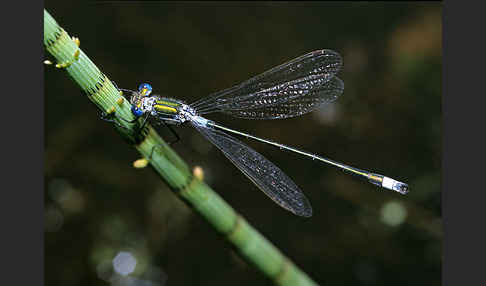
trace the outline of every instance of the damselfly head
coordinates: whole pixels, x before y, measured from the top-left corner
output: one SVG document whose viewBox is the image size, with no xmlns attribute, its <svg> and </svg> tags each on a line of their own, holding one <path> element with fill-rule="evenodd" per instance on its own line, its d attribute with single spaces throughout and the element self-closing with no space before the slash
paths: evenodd
<svg viewBox="0 0 486 286">
<path fill-rule="evenodd" d="M 150 95 L 152 91 L 152 87 L 150 84 L 146 83 L 141 83 L 138 88 L 138 92 L 133 92 L 133 93 L 130 98 L 130 103 L 132 104 L 131 111 L 134 116 L 139 117 L 143 115 L 147 108 L 144 105 L 144 98 L 146 98 Z"/>
<path fill-rule="evenodd" d="M 152 88 L 150 84 L 146 83 L 141 83 L 138 88 L 140 95 L 145 96 L 149 96 L 151 94 L 152 90 Z"/>
<path fill-rule="evenodd" d="M 138 93 L 136 92 L 134 92 L 130 98 L 131 110 L 132 114 L 136 117 L 138 117 L 142 116 L 144 112 L 143 111 L 141 107 L 143 97 Z"/>
</svg>

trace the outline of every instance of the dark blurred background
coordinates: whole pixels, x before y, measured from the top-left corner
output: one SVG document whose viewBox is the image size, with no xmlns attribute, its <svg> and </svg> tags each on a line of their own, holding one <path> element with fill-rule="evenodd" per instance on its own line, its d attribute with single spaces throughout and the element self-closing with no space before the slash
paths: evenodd
<svg viewBox="0 0 486 286">
<path fill-rule="evenodd" d="M 229 127 L 310 151 L 364 169 L 377 172 L 410 184 L 411 192 L 405 196 L 378 188 L 326 165 L 262 144 L 243 140 L 286 172 L 306 194 L 313 206 L 314 216 L 308 219 L 295 216 L 273 203 L 198 132 L 187 126 L 177 129 L 182 141 L 172 146 L 190 166 L 203 166 L 208 183 L 254 226 L 317 282 L 330 285 L 440 285 L 442 259 L 441 182 L 441 125 L 442 9 L 440 3 L 254 3 L 222 2 L 144 3 L 114 1 L 78 3 L 45 0 L 45 8 L 69 34 L 80 38 L 82 49 L 101 70 L 121 87 L 135 90 L 140 82 L 151 82 L 155 92 L 190 102 L 238 83 L 279 64 L 311 51 L 324 48 L 335 50 L 343 56 L 344 67 L 338 76 L 346 83 L 344 93 L 337 101 L 320 110 L 297 118 L 266 121 L 241 120 L 218 115 L 208 117 Z M 151 169 L 133 169 L 132 164 L 140 155 L 120 138 L 110 124 L 99 119 L 99 111 L 64 72 L 45 66 L 45 285 L 271 285 L 270 281 L 246 264 L 212 228 L 174 195 Z M 170 133 L 161 129 L 161 135 L 170 141 Z"/>
</svg>

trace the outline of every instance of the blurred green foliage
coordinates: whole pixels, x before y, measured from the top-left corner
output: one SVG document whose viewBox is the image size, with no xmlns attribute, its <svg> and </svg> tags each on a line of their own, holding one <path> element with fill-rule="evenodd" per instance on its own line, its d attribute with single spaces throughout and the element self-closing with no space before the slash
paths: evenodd
<svg viewBox="0 0 486 286">
<path fill-rule="evenodd" d="M 80 38 L 82 50 L 120 87 L 134 89 L 143 81 L 151 83 L 157 93 L 192 101 L 245 80 L 274 66 L 313 50 L 327 48 L 343 55 L 344 67 L 339 76 L 345 83 L 345 93 L 334 103 L 319 111 L 298 118 L 268 121 L 244 121 L 217 115 L 210 117 L 227 126 L 320 154 L 365 169 L 372 170 L 411 184 L 411 192 L 406 196 L 384 191 L 327 166 L 254 142 L 247 143 L 274 162 L 298 184 L 314 206 L 314 217 L 307 219 L 293 216 L 268 199 L 215 148 L 193 129 L 185 127 L 177 129 L 183 140 L 173 147 L 190 164 L 203 166 L 207 182 L 280 249 L 317 282 L 324 284 L 353 285 L 441 285 L 442 254 L 441 193 L 441 129 L 442 9 L 440 3 L 346 3 L 290 2 L 286 3 L 200 2 L 167 3 L 106 1 L 74 4 L 62 1 L 46 1 L 45 7 L 70 34 Z M 130 164 L 139 155 L 124 143 L 109 124 L 100 120 L 96 109 L 66 74 L 46 66 L 45 71 L 45 285 L 195 285 L 267 285 L 271 284 L 242 261 L 210 227 L 172 194 L 150 169 L 136 170 Z M 112 266 L 113 258 L 122 251 L 130 252 L 138 260 L 135 270 L 128 278 L 117 275 Z M 162 129 L 161 136 L 172 136 Z"/>
</svg>

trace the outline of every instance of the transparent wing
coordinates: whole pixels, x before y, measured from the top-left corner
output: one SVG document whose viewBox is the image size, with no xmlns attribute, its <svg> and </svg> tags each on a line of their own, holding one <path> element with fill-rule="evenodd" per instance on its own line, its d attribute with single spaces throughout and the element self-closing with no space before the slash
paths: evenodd
<svg viewBox="0 0 486 286">
<path fill-rule="evenodd" d="M 212 112 L 226 112 L 233 115 L 232 110 L 255 109 L 278 105 L 299 97 L 318 97 L 329 88 L 326 83 L 332 79 L 342 66 L 342 60 L 339 54 L 331 50 L 319 50 L 304 55 L 267 71 L 231 88 L 218 92 L 191 104 L 190 106 L 196 109 L 199 114 L 204 114 Z"/>
<path fill-rule="evenodd" d="M 305 96 L 297 97 L 275 105 L 267 105 L 263 107 L 240 109 L 221 110 L 219 111 L 238 118 L 251 119 L 280 119 L 293 117 L 302 115 L 320 108 L 329 103 L 337 99 L 342 93 L 344 89 L 344 83 L 339 78 L 335 77 L 319 86 L 314 86 Z"/>
<path fill-rule="evenodd" d="M 293 181 L 276 166 L 260 154 L 235 138 L 221 131 L 200 126 L 194 123 L 191 124 L 217 147 L 221 150 L 226 157 L 234 164 L 268 196 L 279 205 L 297 215 L 307 217 L 312 216 L 312 209 L 310 203 Z"/>
</svg>

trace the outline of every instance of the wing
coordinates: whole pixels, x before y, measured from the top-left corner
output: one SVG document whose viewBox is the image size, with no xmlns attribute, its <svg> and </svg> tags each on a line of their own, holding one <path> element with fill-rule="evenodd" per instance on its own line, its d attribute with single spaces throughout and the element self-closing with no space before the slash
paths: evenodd
<svg viewBox="0 0 486 286">
<path fill-rule="evenodd" d="M 329 103 L 337 99 L 342 93 L 344 89 L 344 84 L 339 78 L 335 77 L 319 86 L 315 85 L 303 96 L 298 97 L 273 105 L 266 105 L 262 107 L 255 104 L 255 108 L 219 110 L 219 111 L 237 118 L 250 119 L 280 119 L 293 117 L 302 115 L 320 108 Z"/>
<path fill-rule="evenodd" d="M 318 99 L 333 98 L 325 96 L 332 92 L 336 97 L 342 93 L 343 85 L 339 78 L 330 84 L 326 84 L 334 78 L 336 74 L 342 66 L 342 60 L 339 54 L 330 50 L 319 50 L 307 54 L 290 61 L 254 77 L 236 86 L 213 94 L 190 105 L 197 110 L 198 114 L 204 114 L 214 112 L 224 112 L 239 117 L 237 111 L 252 109 L 260 109 L 272 106 L 276 106 L 300 98 L 308 97 L 310 101 Z M 243 118 L 262 119 L 268 119 L 289 117 L 294 115 L 264 118 L 258 117 L 245 117 Z M 340 92 L 331 89 L 336 89 L 336 85 L 340 85 Z M 314 108 L 308 108 L 306 113 Z"/>
<path fill-rule="evenodd" d="M 276 166 L 260 154 L 235 138 L 223 132 L 207 127 L 203 127 L 192 122 L 193 126 L 218 148 L 222 151 L 225 156 L 234 164 L 269 197 L 279 205 L 297 215 L 307 217 L 312 216 L 312 208 L 308 200 L 291 179 L 286 175 Z"/>
</svg>

